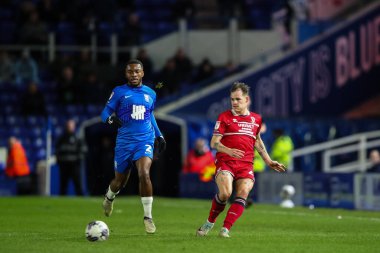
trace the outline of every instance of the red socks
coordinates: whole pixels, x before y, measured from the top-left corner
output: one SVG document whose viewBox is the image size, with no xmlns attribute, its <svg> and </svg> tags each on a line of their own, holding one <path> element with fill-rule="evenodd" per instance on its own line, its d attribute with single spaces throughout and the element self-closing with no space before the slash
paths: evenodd
<svg viewBox="0 0 380 253">
<path fill-rule="evenodd" d="M 230 207 L 227 214 L 226 218 L 225 218 L 223 227 L 227 228 L 229 230 L 236 221 L 242 214 L 245 208 L 246 202 L 246 200 L 242 198 L 238 197 L 236 197 L 234 201 Z"/>
<path fill-rule="evenodd" d="M 216 219 L 221 212 L 225 209 L 226 204 L 227 203 L 220 200 L 217 194 L 216 194 L 212 202 L 212 204 L 210 212 L 208 219 L 209 222 L 214 223 L 215 223 Z"/>
</svg>

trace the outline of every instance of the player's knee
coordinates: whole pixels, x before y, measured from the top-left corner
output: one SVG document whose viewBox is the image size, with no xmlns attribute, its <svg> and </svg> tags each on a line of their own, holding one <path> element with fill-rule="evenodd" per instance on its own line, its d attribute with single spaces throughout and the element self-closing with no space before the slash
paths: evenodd
<svg viewBox="0 0 380 253">
<path fill-rule="evenodd" d="M 122 181 L 117 180 L 113 180 L 111 183 L 111 190 L 113 190 L 115 192 L 119 191 L 121 189 L 122 185 Z"/>
<path fill-rule="evenodd" d="M 236 196 L 242 198 L 247 199 L 248 195 L 249 195 L 249 191 L 246 189 L 241 190 L 237 191 Z"/>
<path fill-rule="evenodd" d="M 231 194 L 232 193 L 226 192 L 220 192 L 218 195 L 219 199 L 224 202 L 228 200 L 230 198 Z"/>
<path fill-rule="evenodd" d="M 150 177 L 148 173 L 140 173 L 139 176 L 139 180 L 142 184 L 146 184 L 150 182 Z"/>
</svg>

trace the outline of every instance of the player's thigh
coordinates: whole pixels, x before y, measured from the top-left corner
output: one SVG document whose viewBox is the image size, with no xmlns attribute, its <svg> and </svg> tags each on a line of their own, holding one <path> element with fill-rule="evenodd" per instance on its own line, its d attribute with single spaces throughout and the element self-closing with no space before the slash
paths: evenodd
<svg viewBox="0 0 380 253">
<path fill-rule="evenodd" d="M 135 165 L 137 169 L 139 176 L 145 175 L 149 175 L 149 173 L 152 163 L 152 159 L 150 157 L 144 156 L 135 161 Z"/>
<path fill-rule="evenodd" d="M 130 174 L 130 170 L 128 170 L 124 173 L 121 173 L 117 171 L 115 171 L 115 181 L 118 181 L 116 182 L 124 187 L 127 182 Z"/>
<path fill-rule="evenodd" d="M 236 180 L 235 184 L 236 192 L 236 197 L 240 197 L 245 199 L 248 197 L 249 193 L 252 189 L 255 181 L 250 178 L 243 178 L 241 179 Z"/>
<path fill-rule="evenodd" d="M 217 174 L 215 179 L 219 192 L 219 198 L 221 198 L 223 200 L 227 200 L 230 196 L 232 194 L 233 182 L 233 177 L 229 171 L 224 171 L 222 170 Z"/>
</svg>

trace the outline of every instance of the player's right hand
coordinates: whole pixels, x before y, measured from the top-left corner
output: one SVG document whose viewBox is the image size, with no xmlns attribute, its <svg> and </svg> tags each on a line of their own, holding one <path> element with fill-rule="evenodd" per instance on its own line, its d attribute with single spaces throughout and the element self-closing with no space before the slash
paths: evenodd
<svg viewBox="0 0 380 253">
<path fill-rule="evenodd" d="M 244 157 L 245 152 L 241 150 L 232 148 L 231 148 L 227 151 L 229 151 L 228 154 L 229 155 L 234 158 L 240 159 Z"/>
<path fill-rule="evenodd" d="M 108 117 L 107 122 L 110 126 L 111 125 L 118 127 L 121 127 L 122 125 L 122 121 L 116 116 L 113 115 L 109 117 Z"/>
</svg>

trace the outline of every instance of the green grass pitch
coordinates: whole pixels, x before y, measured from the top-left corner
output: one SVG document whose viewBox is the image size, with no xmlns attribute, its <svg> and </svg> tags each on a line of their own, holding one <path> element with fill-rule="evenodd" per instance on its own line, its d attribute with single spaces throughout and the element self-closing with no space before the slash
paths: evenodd
<svg viewBox="0 0 380 253">
<path fill-rule="evenodd" d="M 240 252 L 262 253 L 269 252 L 279 253 L 288 252 L 300 253 L 305 252 L 353 252 L 380 252 L 380 212 L 353 211 L 338 209 L 328 209 L 316 208 L 312 210 L 302 207 L 291 209 L 283 209 L 274 205 L 255 204 L 246 210 L 230 232 L 231 238 L 219 238 L 217 234 L 222 224 L 226 210 L 219 218 L 214 228 L 207 237 L 199 238 L 195 236 L 195 230 L 206 220 L 211 201 L 202 200 L 174 199 L 155 197 L 153 211 L 157 232 L 153 235 L 145 234 L 142 217 L 142 206 L 138 197 L 130 196 L 120 196 L 115 200 L 114 212 L 111 217 L 104 217 L 101 206 L 102 198 L 98 197 L 77 198 L 73 197 L 0 197 L 0 253 L 26 253 L 85 253 L 142 252 L 146 253 L 155 252 L 163 253 L 172 252 Z M 87 242 L 84 231 L 86 224 L 93 220 L 101 220 L 107 223 L 110 229 L 110 238 L 103 242 Z"/>
</svg>

